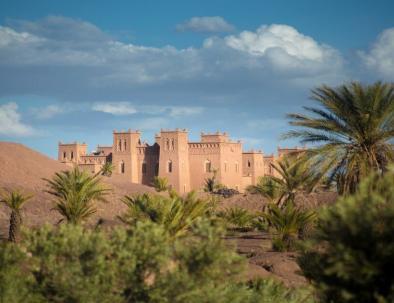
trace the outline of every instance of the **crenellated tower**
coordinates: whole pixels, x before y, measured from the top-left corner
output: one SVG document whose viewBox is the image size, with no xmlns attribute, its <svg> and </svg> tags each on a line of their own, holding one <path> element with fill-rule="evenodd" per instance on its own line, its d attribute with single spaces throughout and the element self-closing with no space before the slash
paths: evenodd
<svg viewBox="0 0 394 303">
<path fill-rule="evenodd" d="M 180 193 L 190 192 L 190 178 L 189 159 L 188 138 L 188 134 L 187 130 L 175 129 L 177 130 L 161 130 L 160 136 L 157 136 L 157 140 L 160 146 L 159 171 L 159 176 L 167 178 L 171 186 Z"/>
<path fill-rule="evenodd" d="M 140 131 L 133 131 L 129 129 L 128 131 L 113 131 L 112 161 L 114 168 L 114 174 L 124 176 L 124 179 L 130 182 L 134 183 L 138 183 L 139 179 L 137 147 L 140 143 Z"/>
</svg>

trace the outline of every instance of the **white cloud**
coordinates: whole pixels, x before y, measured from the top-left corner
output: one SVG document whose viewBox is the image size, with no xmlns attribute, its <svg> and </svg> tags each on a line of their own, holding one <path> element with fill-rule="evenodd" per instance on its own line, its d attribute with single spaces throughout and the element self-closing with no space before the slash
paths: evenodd
<svg viewBox="0 0 394 303">
<path fill-rule="evenodd" d="M 220 32 L 230 32 L 234 30 L 234 26 L 230 24 L 223 18 L 219 16 L 207 16 L 203 17 L 193 17 L 185 22 L 177 25 L 176 28 L 179 31 L 184 31 L 205 32 L 211 33 Z"/>
<path fill-rule="evenodd" d="M 31 126 L 22 123 L 20 114 L 18 112 L 18 106 L 15 102 L 12 102 L 0 105 L 0 134 L 6 136 L 28 136 L 36 134 L 34 130 Z"/>
<path fill-rule="evenodd" d="M 137 113 L 137 111 L 134 106 L 127 102 L 108 102 L 106 103 L 97 103 L 93 105 L 92 110 L 106 113 L 116 115 L 128 115 Z"/>
<path fill-rule="evenodd" d="M 377 39 L 372 46 L 369 52 L 364 52 L 360 51 L 359 54 L 363 61 L 366 66 L 373 70 L 375 70 L 381 75 L 390 79 L 394 79 L 394 28 L 390 28 L 385 30 L 379 35 Z"/>
<path fill-rule="evenodd" d="M 38 118 L 39 119 L 49 119 L 55 116 L 66 112 L 66 109 L 57 105 L 48 105 L 48 106 L 41 108 L 34 108 L 33 111 L 34 116 Z"/>
<path fill-rule="evenodd" d="M 187 106 L 173 106 L 143 105 L 139 106 L 134 104 L 130 102 L 102 102 L 93 104 L 92 109 L 94 111 L 98 111 L 107 113 L 115 115 L 129 115 L 138 113 L 154 115 L 167 115 L 173 117 L 185 116 L 194 115 L 202 113 L 204 109 L 203 107 Z"/>
<path fill-rule="evenodd" d="M 291 26 L 278 24 L 264 25 L 257 29 L 256 32 L 244 31 L 237 36 L 233 35 L 226 37 L 225 41 L 228 46 L 234 49 L 245 52 L 253 56 L 262 57 L 266 57 L 272 64 L 280 67 L 293 68 L 303 67 L 307 64 L 312 64 L 319 65 L 336 62 L 336 64 L 341 64 L 341 59 L 337 51 L 326 45 L 320 44 L 310 37 L 303 35 Z"/>
</svg>

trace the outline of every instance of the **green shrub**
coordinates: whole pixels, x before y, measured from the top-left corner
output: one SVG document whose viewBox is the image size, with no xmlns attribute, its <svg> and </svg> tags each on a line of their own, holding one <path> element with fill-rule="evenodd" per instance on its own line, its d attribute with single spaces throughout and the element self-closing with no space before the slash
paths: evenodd
<svg viewBox="0 0 394 303">
<path fill-rule="evenodd" d="M 3 243 L 0 242 L 0 302 L 3 303 L 11 302 L 16 303 L 33 302 L 37 302 L 37 298 L 34 297 L 34 295 L 29 293 L 29 285 L 32 281 L 33 277 L 30 272 L 24 272 L 22 268 L 27 259 L 27 256 L 17 245 L 5 242 Z"/>
<path fill-rule="evenodd" d="M 161 225 L 172 236 L 182 236 L 189 230 L 191 226 L 197 219 L 208 215 L 213 205 L 210 200 L 202 199 L 198 198 L 197 193 L 192 191 L 184 197 L 179 196 L 174 192 L 170 192 L 170 197 L 166 197 L 159 195 L 155 195 L 145 194 L 133 196 L 125 196 L 122 200 L 128 207 L 127 211 L 119 217 L 124 223 L 133 226 L 141 221 L 149 221 Z"/>
<path fill-rule="evenodd" d="M 252 214 L 247 210 L 243 208 L 237 207 L 231 207 L 233 208 L 228 208 L 218 213 L 218 216 L 224 219 L 227 224 L 234 228 L 241 230 L 245 230 L 252 229 L 253 227 L 253 222 L 256 216 Z"/>
<path fill-rule="evenodd" d="M 325 208 L 319 216 L 319 220 L 316 232 L 311 242 L 306 245 L 302 254 L 299 259 L 299 263 L 306 277 L 314 283 L 323 302 L 394 302 L 394 236 L 394 171 L 392 170 L 382 178 L 375 175 L 364 181 L 355 195 L 342 198 L 333 206 Z"/>
<path fill-rule="evenodd" d="M 26 232 L 23 241 L 17 246 L 7 243 L 0 246 L 0 302 L 41 302 L 120 302 L 195 303 L 204 302 L 211 303 L 298 302 L 299 290 L 286 289 L 282 284 L 261 281 L 248 285 L 241 280 L 245 266 L 245 260 L 226 245 L 224 238 L 224 229 L 213 225 L 211 220 L 199 219 L 191 226 L 193 236 L 170 239 L 168 233 L 162 226 L 149 222 L 139 222 L 131 229 L 117 228 L 111 231 L 85 230 L 79 225 L 66 224 L 56 228 L 47 226 L 33 231 Z"/>
<path fill-rule="evenodd" d="M 153 181 L 153 186 L 157 192 L 162 192 L 166 191 L 170 189 L 170 187 L 168 183 L 168 179 L 164 177 L 160 177 L 156 176 Z"/>
<path fill-rule="evenodd" d="M 262 214 L 274 231 L 274 236 L 272 242 L 274 251 L 289 251 L 294 250 L 298 239 L 302 237 L 304 230 L 315 221 L 316 217 L 315 212 L 302 209 L 298 207 L 295 207 L 293 203 L 288 202 L 283 209 L 274 204 L 270 204 L 268 208 L 268 212 Z"/>
</svg>

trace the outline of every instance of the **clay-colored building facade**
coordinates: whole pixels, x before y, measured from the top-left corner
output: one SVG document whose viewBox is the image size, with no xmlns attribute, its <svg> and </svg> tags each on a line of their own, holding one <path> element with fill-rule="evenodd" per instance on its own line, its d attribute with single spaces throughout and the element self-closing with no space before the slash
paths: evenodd
<svg viewBox="0 0 394 303">
<path fill-rule="evenodd" d="M 65 144 L 60 142 L 58 148 L 58 161 L 71 165 L 77 165 L 81 168 L 94 173 L 98 172 L 104 163 L 111 162 L 114 166 L 114 173 L 129 182 L 151 185 L 155 176 L 166 177 L 173 188 L 179 192 L 203 189 L 206 178 L 212 177 L 215 170 L 219 182 L 227 187 L 243 191 L 248 185 L 256 184 L 261 176 L 274 174 L 269 164 L 293 149 L 278 149 L 278 158 L 273 155 L 265 157 L 261 151 L 243 151 L 241 141 L 232 141 L 226 133 L 201 134 L 201 142 L 189 142 L 187 130 L 175 129 L 177 130 L 162 130 L 155 138 L 155 143 L 151 145 L 141 141 L 141 135 L 139 131 L 113 131 L 113 146 L 98 146 L 95 152 L 87 154 L 87 145 L 78 143 Z"/>
</svg>

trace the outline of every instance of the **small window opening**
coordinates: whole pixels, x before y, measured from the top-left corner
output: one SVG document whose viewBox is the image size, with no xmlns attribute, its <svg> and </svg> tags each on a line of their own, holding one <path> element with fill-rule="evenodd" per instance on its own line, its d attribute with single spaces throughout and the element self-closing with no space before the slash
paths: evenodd
<svg viewBox="0 0 394 303">
<path fill-rule="evenodd" d="M 172 166 L 172 161 L 169 161 L 168 164 L 168 173 L 172 173 L 173 165 Z"/>
<path fill-rule="evenodd" d="M 71 154 L 71 161 L 74 157 L 74 155 L 72 151 Z"/>
<path fill-rule="evenodd" d="M 251 168 L 251 162 L 249 160 L 247 164 L 249 168 L 250 166 Z"/>
<path fill-rule="evenodd" d="M 126 173 L 125 172 L 125 163 L 122 161 L 120 164 L 120 169 L 122 174 Z"/>
<path fill-rule="evenodd" d="M 63 152 L 63 159 L 66 159 L 66 152 Z"/>
<path fill-rule="evenodd" d="M 211 172 L 211 162 L 210 161 L 206 161 L 205 164 L 205 172 Z"/>
</svg>

